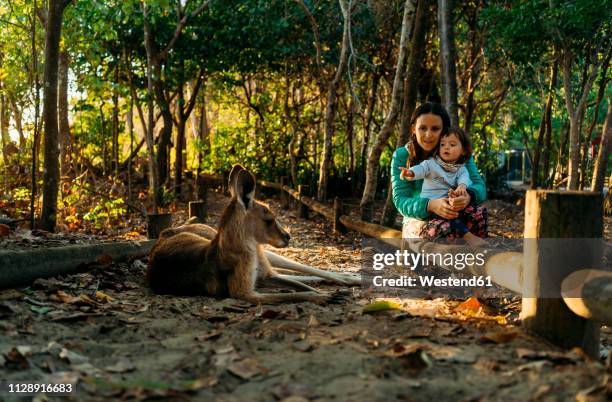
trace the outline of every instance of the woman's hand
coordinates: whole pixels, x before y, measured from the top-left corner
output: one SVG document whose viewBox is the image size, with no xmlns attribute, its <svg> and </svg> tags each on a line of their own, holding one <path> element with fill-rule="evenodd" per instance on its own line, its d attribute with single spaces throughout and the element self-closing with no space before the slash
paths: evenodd
<svg viewBox="0 0 612 402">
<path fill-rule="evenodd" d="M 471 196 L 466 191 L 465 195 L 457 195 L 454 197 L 449 199 L 449 203 L 451 207 L 454 211 L 460 211 L 464 209 L 469 205 L 471 200 Z"/>
<path fill-rule="evenodd" d="M 445 219 L 452 219 L 457 218 L 459 214 L 453 208 L 449 202 L 449 198 L 442 198 L 440 199 L 433 199 L 429 201 L 428 206 L 428 211 L 437 215 Z"/>
</svg>

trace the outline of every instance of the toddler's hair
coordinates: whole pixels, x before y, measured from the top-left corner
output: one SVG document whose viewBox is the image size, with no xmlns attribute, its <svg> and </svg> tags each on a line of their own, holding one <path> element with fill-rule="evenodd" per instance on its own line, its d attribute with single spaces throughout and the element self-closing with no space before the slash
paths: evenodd
<svg viewBox="0 0 612 402">
<path fill-rule="evenodd" d="M 440 140 L 438 146 L 436 150 L 436 154 L 439 155 L 440 143 L 443 137 L 448 137 L 454 135 L 458 138 L 463 148 L 464 154 L 460 156 L 456 163 L 461 164 L 466 163 L 472 155 L 473 150 L 471 144 L 468 134 L 462 129 L 458 127 L 450 127 L 447 132 L 443 132 L 440 136 Z"/>
</svg>

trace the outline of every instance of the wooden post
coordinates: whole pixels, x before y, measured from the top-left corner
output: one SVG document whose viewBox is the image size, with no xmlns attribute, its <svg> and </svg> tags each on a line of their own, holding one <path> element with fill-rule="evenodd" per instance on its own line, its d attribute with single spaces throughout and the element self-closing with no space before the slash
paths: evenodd
<svg viewBox="0 0 612 402">
<path fill-rule="evenodd" d="M 298 185 L 298 190 L 300 198 L 299 207 L 298 205 L 299 211 L 299 217 L 305 219 L 309 219 L 308 208 L 304 203 L 301 202 L 301 197 L 304 196 L 309 196 L 309 186 L 307 185 Z"/>
<path fill-rule="evenodd" d="M 599 350 L 599 323 L 578 316 L 569 309 L 561 298 L 561 286 L 563 279 L 573 272 L 586 267 L 595 267 L 601 263 L 602 251 L 602 242 L 595 240 L 603 237 L 603 202 L 602 195 L 598 193 L 573 191 L 529 190 L 526 197 L 524 244 L 523 293 L 521 316 L 524 328 L 549 340 L 556 345 L 567 348 L 580 347 L 588 354 L 598 358 Z"/>
<path fill-rule="evenodd" d="M 343 213 L 342 203 L 341 202 L 338 197 L 334 197 L 333 216 L 333 230 L 339 233 L 346 233 L 347 231 L 346 227 L 340 222 L 340 218 Z"/>
<path fill-rule="evenodd" d="M 287 183 L 287 176 L 283 176 L 280 181 L 281 185 L 281 195 L 280 193 L 281 201 L 281 206 L 284 210 L 289 208 L 289 197 L 288 195 L 283 188 Z"/>
<path fill-rule="evenodd" d="M 205 200 L 197 201 L 189 202 L 189 218 L 197 217 L 200 223 L 204 223 L 207 216 L 207 204 Z"/>
<path fill-rule="evenodd" d="M 155 239 L 159 238 L 159 234 L 165 229 L 171 227 L 172 219 L 172 215 L 169 213 L 162 213 L 158 214 L 147 214 L 147 235 L 149 239 Z"/>
<path fill-rule="evenodd" d="M 208 190 L 206 184 L 203 179 L 199 177 L 196 179 L 197 183 L 196 200 L 202 201 L 206 201 L 207 195 Z"/>
</svg>

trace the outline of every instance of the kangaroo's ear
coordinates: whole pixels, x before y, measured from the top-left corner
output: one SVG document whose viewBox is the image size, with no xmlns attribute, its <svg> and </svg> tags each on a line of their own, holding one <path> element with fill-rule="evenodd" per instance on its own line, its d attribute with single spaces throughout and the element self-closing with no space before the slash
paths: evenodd
<svg viewBox="0 0 612 402">
<path fill-rule="evenodd" d="M 237 164 L 235 165 L 234 165 L 229 175 L 228 184 L 228 188 L 230 192 L 231 196 L 237 196 L 236 192 L 235 191 L 235 185 L 240 171 L 242 171 L 247 170 L 242 166 L 238 164 Z"/>
<path fill-rule="evenodd" d="M 247 209 L 251 207 L 254 197 L 255 193 L 256 185 L 255 177 L 248 171 L 243 169 L 237 173 L 237 176 L 234 182 L 234 186 L 233 195 L 235 195 L 240 203 Z"/>
</svg>

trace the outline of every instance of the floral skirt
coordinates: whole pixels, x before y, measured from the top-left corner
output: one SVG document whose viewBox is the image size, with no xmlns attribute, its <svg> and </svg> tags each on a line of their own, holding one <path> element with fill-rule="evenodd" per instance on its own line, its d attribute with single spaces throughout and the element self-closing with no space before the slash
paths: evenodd
<svg viewBox="0 0 612 402">
<path fill-rule="evenodd" d="M 435 217 L 425 221 L 414 219 L 409 219 L 404 223 L 403 230 L 403 237 L 406 239 L 414 239 L 418 238 L 430 240 L 443 239 L 455 239 L 462 238 L 465 233 L 465 229 L 477 236 L 483 238 L 487 237 L 487 208 L 480 206 L 475 207 L 470 205 L 459 213 L 459 217 L 453 220 Z"/>
</svg>

